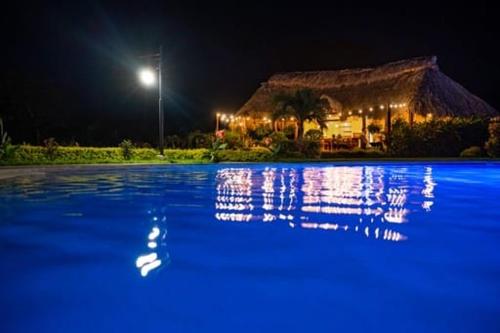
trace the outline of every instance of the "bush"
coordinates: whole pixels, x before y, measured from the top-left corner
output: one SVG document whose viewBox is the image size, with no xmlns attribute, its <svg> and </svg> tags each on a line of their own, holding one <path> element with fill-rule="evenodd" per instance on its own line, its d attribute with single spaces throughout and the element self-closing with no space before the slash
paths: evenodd
<svg viewBox="0 0 500 333">
<path fill-rule="evenodd" d="M 119 146 L 121 150 L 123 158 L 126 160 L 130 160 L 132 158 L 134 146 L 131 140 L 123 140 L 120 144 Z"/>
<path fill-rule="evenodd" d="M 418 123 L 410 127 L 408 123 L 402 120 L 396 120 L 392 126 L 388 151 L 392 156 L 405 157 L 457 157 L 466 148 L 472 146 L 481 146 L 487 138 L 487 132 L 486 121 L 479 119 L 453 119 L 445 120 L 439 119 L 426 122 Z"/>
<path fill-rule="evenodd" d="M 286 156 L 293 152 L 295 152 L 299 150 L 295 142 L 288 139 L 285 133 L 281 132 L 272 132 L 270 135 L 262 140 L 261 144 L 266 147 L 269 148 L 273 155 L 274 156 Z"/>
<path fill-rule="evenodd" d="M 169 149 L 164 151 L 164 158 L 171 161 L 182 160 L 187 161 L 185 160 L 197 161 L 208 160 L 209 153 L 208 155 L 209 150 L 202 148 L 200 149 Z"/>
<path fill-rule="evenodd" d="M 464 150 L 460 153 L 460 157 L 479 157 L 483 156 L 483 153 L 481 148 L 477 146 L 473 146 Z"/>
<path fill-rule="evenodd" d="M 219 161 L 247 162 L 255 162 L 268 161 L 272 160 L 273 156 L 272 152 L 268 148 L 262 147 L 255 147 L 248 150 L 222 150 L 217 152 L 217 157 Z"/>
<path fill-rule="evenodd" d="M 243 136 L 239 133 L 232 131 L 224 131 L 224 142 L 227 143 L 227 148 L 230 149 L 240 149 L 244 147 L 244 143 Z"/>
<path fill-rule="evenodd" d="M 489 133 L 489 137 L 486 143 L 485 148 L 489 156 L 494 157 L 500 157 L 500 117 L 499 117 L 491 119 L 488 129 Z"/>
<path fill-rule="evenodd" d="M 188 147 L 191 148 L 195 149 L 204 148 L 210 148 L 213 140 L 213 134 L 211 133 L 201 133 L 200 131 L 197 131 L 189 133 L 188 138 Z"/>
<path fill-rule="evenodd" d="M 264 138 L 268 136 L 273 132 L 271 128 L 268 126 L 259 126 L 254 129 L 250 129 L 247 134 L 251 137 L 250 138 L 256 141 L 260 141 L 264 139 Z"/>
<path fill-rule="evenodd" d="M 166 148 L 177 149 L 182 148 L 186 146 L 185 142 L 182 138 L 177 135 L 171 135 L 165 137 L 165 144 Z"/>
<path fill-rule="evenodd" d="M 313 129 L 309 129 L 304 135 L 304 139 L 310 141 L 320 141 L 323 136 L 323 134 L 321 130 Z"/>
<path fill-rule="evenodd" d="M 342 149 L 329 152 L 321 152 L 321 158 L 324 159 L 347 158 L 382 158 L 387 156 L 385 153 L 377 149 L 367 149 L 365 150 L 363 149 L 356 148 L 352 150 Z"/>
<path fill-rule="evenodd" d="M 130 162 L 149 162 L 172 161 L 208 161 L 207 156 L 208 149 L 192 149 L 188 150 L 174 149 L 168 149 L 164 151 L 164 159 L 159 159 L 157 150 L 149 148 L 135 148 L 130 160 L 125 160 L 123 153 L 121 148 L 112 147 L 108 148 L 82 147 L 59 147 L 55 158 L 48 158 L 45 147 L 31 146 L 24 145 L 19 147 L 11 158 L 1 163 L 4 164 L 16 165 L 29 164 L 73 164 L 77 163 L 81 164 L 96 163 L 121 163 L 125 161 Z"/>
<path fill-rule="evenodd" d="M 318 158 L 320 157 L 320 153 L 321 147 L 320 141 L 316 140 L 304 140 L 302 143 L 302 148 L 301 150 L 305 157 L 312 158 Z"/>
<path fill-rule="evenodd" d="M 0 117 L 0 160 L 8 160 L 12 158 L 16 151 L 18 147 L 14 145 L 11 144 L 11 139 L 8 135 L 4 128 L 3 120 Z"/>
<path fill-rule="evenodd" d="M 287 125 L 283 130 L 283 132 L 285 135 L 289 140 L 293 140 L 295 137 L 295 126 L 293 125 Z"/>
<path fill-rule="evenodd" d="M 51 137 L 51 138 L 46 139 L 43 141 L 45 149 L 45 153 L 46 157 L 50 160 L 54 160 L 57 156 L 59 147 L 59 145 L 55 139 Z"/>
</svg>

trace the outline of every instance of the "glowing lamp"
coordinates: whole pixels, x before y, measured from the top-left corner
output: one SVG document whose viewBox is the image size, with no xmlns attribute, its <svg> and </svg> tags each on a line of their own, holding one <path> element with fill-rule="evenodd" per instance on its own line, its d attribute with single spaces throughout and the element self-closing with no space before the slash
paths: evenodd
<svg viewBox="0 0 500 333">
<path fill-rule="evenodd" d="M 151 86 L 155 84 L 156 80 L 155 76 L 155 72 L 152 69 L 148 68 L 144 68 L 146 69 L 142 69 L 139 73 L 139 79 L 142 84 L 146 86 Z"/>
</svg>

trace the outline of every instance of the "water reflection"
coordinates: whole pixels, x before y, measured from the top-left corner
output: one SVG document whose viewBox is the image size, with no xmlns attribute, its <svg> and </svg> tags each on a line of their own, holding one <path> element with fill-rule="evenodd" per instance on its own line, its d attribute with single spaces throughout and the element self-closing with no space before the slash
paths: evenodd
<svg viewBox="0 0 500 333">
<path fill-rule="evenodd" d="M 151 216 L 150 221 L 152 226 L 145 240 L 147 250 L 139 255 L 136 260 L 136 266 L 142 277 L 146 277 L 150 272 L 157 269 L 163 265 L 170 263 L 170 255 L 167 248 L 167 218 L 164 213 L 164 208 L 159 211 L 155 209 L 147 212 Z"/>
<path fill-rule="evenodd" d="M 374 166 L 335 166 L 333 167 L 281 168 L 268 167 L 263 170 L 244 168 L 226 168 L 218 170 L 216 177 L 217 195 L 215 205 L 215 218 L 220 221 L 235 222 L 285 222 L 290 228 L 313 229 L 343 232 L 355 232 L 370 238 L 392 241 L 401 241 L 408 238 L 398 230 L 398 225 L 409 222 L 411 214 L 430 212 L 434 201 L 434 190 L 437 185 L 432 178 L 432 167 L 403 167 L 390 169 Z"/>
</svg>

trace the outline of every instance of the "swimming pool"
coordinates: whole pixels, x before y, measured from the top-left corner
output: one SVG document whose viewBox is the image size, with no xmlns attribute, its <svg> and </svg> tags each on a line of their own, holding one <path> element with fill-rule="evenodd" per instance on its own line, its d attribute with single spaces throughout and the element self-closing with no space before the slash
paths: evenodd
<svg viewBox="0 0 500 333">
<path fill-rule="evenodd" d="M 500 332 L 500 163 L 441 164 L 437 163 L 375 163 L 369 164 L 339 163 L 333 164 L 235 164 L 87 168 L 49 171 L 45 174 L 0 180 L 0 332 L 120 332 L 143 331 L 176 332 L 373 332 Z"/>
</svg>

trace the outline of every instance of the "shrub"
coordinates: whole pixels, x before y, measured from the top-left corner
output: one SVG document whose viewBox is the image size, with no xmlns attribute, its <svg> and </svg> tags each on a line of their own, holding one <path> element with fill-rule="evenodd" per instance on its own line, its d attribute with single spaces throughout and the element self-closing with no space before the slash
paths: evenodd
<svg viewBox="0 0 500 333">
<path fill-rule="evenodd" d="M 320 141 L 323 136 L 323 134 L 321 130 L 314 129 L 310 129 L 304 134 L 304 138 L 305 140 L 314 141 Z"/>
<path fill-rule="evenodd" d="M 165 145 L 167 148 L 176 149 L 181 148 L 185 146 L 185 143 L 183 139 L 177 135 L 171 135 L 165 137 Z"/>
<path fill-rule="evenodd" d="M 230 149 L 239 149 L 244 147 L 244 143 L 243 136 L 239 133 L 232 131 L 224 131 L 224 142 L 227 143 L 227 148 Z"/>
<path fill-rule="evenodd" d="M 202 148 L 210 148 L 211 145 L 213 140 L 213 134 L 211 133 L 202 133 L 199 131 L 195 131 L 188 134 L 188 144 L 189 148 L 195 148 L 193 149 Z"/>
<path fill-rule="evenodd" d="M 402 120 L 396 120 L 393 125 L 390 137 L 389 152 L 392 156 L 407 157 L 448 157 L 459 156 L 460 152 L 466 148 L 472 146 L 481 146 L 486 139 L 486 121 L 479 119 L 439 119 L 426 122 L 418 123 L 410 127 L 408 123 Z"/>
<path fill-rule="evenodd" d="M 261 144 L 266 147 L 269 148 L 273 155 L 274 156 L 286 156 L 294 151 L 298 151 L 298 147 L 294 141 L 288 139 L 285 133 L 281 132 L 272 132 L 270 135 L 262 140 Z"/>
<path fill-rule="evenodd" d="M 272 152 L 268 148 L 262 147 L 256 147 L 246 150 L 224 150 L 217 152 L 218 161 L 250 162 L 268 161 L 272 160 L 273 156 Z"/>
<path fill-rule="evenodd" d="M 12 158 L 1 164 L 57 164 L 92 163 L 119 163 L 124 161 L 123 153 L 121 148 L 112 147 L 106 148 L 84 147 L 59 147 L 56 157 L 52 160 L 47 157 L 45 147 L 29 146 L 23 145 L 18 148 Z M 207 149 L 191 149 L 187 150 L 175 149 L 168 149 L 164 151 L 164 159 L 158 159 L 158 151 L 150 148 L 135 148 L 131 159 L 126 161 L 136 162 L 161 161 L 207 161 Z"/>
<path fill-rule="evenodd" d="M 8 135 L 4 128 L 3 120 L 0 117 L 0 160 L 8 160 L 12 158 L 18 148 L 17 146 L 11 144 L 11 139 Z"/>
<path fill-rule="evenodd" d="M 227 148 L 228 144 L 228 143 L 224 142 L 225 138 L 225 131 L 221 130 L 216 132 L 216 140 L 212 143 L 212 147 L 209 149 L 208 153 L 211 162 L 218 162 L 218 152 Z"/>
<path fill-rule="evenodd" d="M 316 140 L 303 140 L 301 150 L 305 157 L 312 158 L 318 158 L 320 157 L 320 153 L 321 147 L 320 141 Z"/>
<path fill-rule="evenodd" d="M 287 125 L 283 130 L 283 132 L 285 135 L 289 140 L 293 140 L 295 136 L 295 126 L 293 125 Z"/>
<path fill-rule="evenodd" d="M 500 157 L 500 117 L 496 117 L 496 118 L 491 119 L 491 121 L 488 128 L 489 133 L 489 137 L 487 142 L 486 143 L 485 147 L 487 152 L 489 156 L 494 157 Z"/>
<path fill-rule="evenodd" d="M 367 149 L 365 150 L 363 149 L 356 148 L 352 150 L 342 149 L 329 152 L 321 152 L 321 158 L 324 159 L 347 158 L 378 158 L 387 157 L 386 153 L 383 152 L 377 149 Z"/>
<path fill-rule="evenodd" d="M 468 148 L 467 148 L 460 153 L 460 157 L 479 157 L 483 156 L 483 153 L 481 148 L 477 146 L 473 146 Z"/>
<path fill-rule="evenodd" d="M 46 157 L 50 160 L 54 160 L 57 156 L 59 147 L 59 145 L 55 139 L 51 137 L 51 138 L 46 139 L 43 141 L 45 149 L 45 153 Z"/>
<path fill-rule="evenodd" d="M 126 139 L 122 141 L 119 146 L 121 150 L 122 155 L 125 160 L 129 160 L 132 158 L 133 154 L 134 146 L 131 140 Z"/>
<path fill-rule="evenodd" d="M 248 132 L 249 137 L 256 141 L 260 141 L 264 139 L 264 138 L 268 136 L 272 133 L 272 129 L 268 126 L 259 126 L 254 129 L 250 129 Z"/>
</svg>

